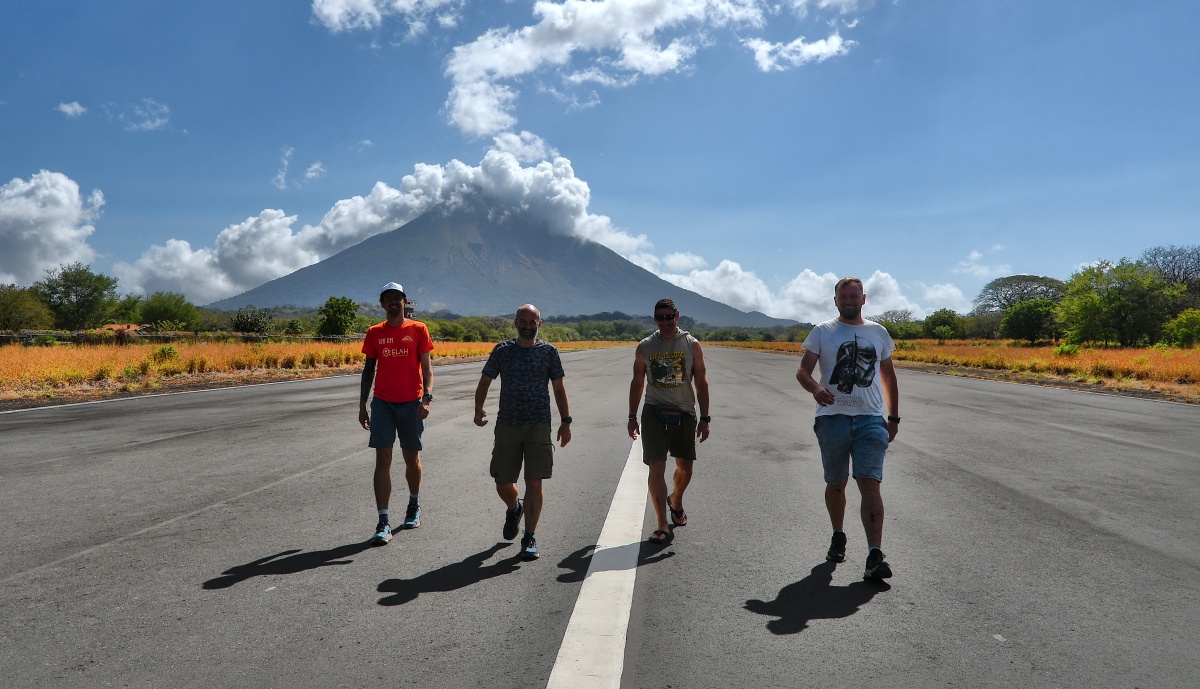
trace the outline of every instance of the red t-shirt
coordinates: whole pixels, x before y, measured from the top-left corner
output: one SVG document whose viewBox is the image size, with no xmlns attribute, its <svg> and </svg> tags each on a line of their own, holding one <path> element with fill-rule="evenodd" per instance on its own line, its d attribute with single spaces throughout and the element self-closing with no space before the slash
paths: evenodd
<svg viewBox="0 0 1200 689">
<path fill-rule="evenodd" d="M 377 362 L 374 384 L 374 396 L 382 400 L 393 403 L 404 403 L 420 398 L 423 393 L 423 380 L 420 361 L 420 355 L 433 350 L 433 343 L 425 323 L 407 318 L 401 326 L 390 327 L 384 322 L 371 326 L 367 331 L 362 348 L 363 353 Z"/>
</svg>

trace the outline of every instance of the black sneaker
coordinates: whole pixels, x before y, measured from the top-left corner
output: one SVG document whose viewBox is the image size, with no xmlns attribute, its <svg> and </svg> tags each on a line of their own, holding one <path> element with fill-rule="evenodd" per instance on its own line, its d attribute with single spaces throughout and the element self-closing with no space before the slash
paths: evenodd
<svg viewBox="0 0 1200 689">
<path fill-rule="evenodd" d="M 892 576 L 892 572 L 888 563 L 886 562 L 884 553 L 878 548 L 871 549 L 867 558 L 864 574 L 864 579 L 879 580 L 888 578 Z"/>
<path fill-rule="evenodd" d="M 833 533 L 830 546 L 827 555 L 827 560 L 834 562 L 844 562 L 845 556 L 847 537 L 845 533 L 840 531 Z"/>
<path fill-rule="evenodd" d="M 511 541 L 516 537 L 519 531 L 519 523 L 523 508 L 523 503 L 519 499 L 516 507 L 506 510 L 504 526 L 503 527 L 503 539 Z"/>
<path fill-rule="evenodd" d="M 528 561 L 538 559 L 539 553 L 536 538 L 531 534 L 526 534 L 521 540 L 521 558 Z"/>
</svg>

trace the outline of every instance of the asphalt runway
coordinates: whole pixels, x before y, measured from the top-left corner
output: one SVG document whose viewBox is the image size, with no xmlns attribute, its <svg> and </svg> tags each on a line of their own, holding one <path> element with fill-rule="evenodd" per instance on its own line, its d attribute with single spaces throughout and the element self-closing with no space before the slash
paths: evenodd
<svg viewBox="0 0 1200 689">
<path fill-rule="evenodd" d="M 486 471 L 493 431 L 470 422 L 481 362 L 436 367 L 436 398 L 424 437 L 423 525 L 376 549 L 366 545 L 375 521 L 367 433 L 357 425 L 357 376 L 159 396 L 0 414 L 0 684 L 6 687 L 546 687 L 632 446 L 625 431 L 632 348 L 563 354 L 575 439 L 558 453 L 540 528 L 541 560 L 525 563 L 501 536 L 502 506 Z M 1200 410 L 1196 406 L 900 371 L 902 431 L 888 453 L 883 491 L 887 507 L 884 546 L 896 575 L 885 584 L 861 581 L 865 549 L 853 487 L 847 517 L 849 559 L 836 567 L 823 559 L 829 536 L 810 398 L 794 380 L 797 357 L 707 347 L 714 420 L 685 500 L 690 522 L 667 548 L 629 542 L 637 564 L 619 685 L 630 689 L 748 687 L 1200 687 L 1200 517 Z M 402 471 L 395 470 L 393 508 L 403 506 Z M 499 385 L 493 385 L 487 409 L 494 419 Z M 641 538 L 654 527 L 647 510 Z"/>
</svg>

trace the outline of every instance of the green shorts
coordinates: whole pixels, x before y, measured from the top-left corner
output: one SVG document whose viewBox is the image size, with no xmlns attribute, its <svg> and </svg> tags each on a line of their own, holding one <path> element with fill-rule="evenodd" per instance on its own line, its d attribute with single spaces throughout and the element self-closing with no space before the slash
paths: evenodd
<svg viewBox="0 0 1200 689">
<path fill-rule="evenodd" d="M 648 465 L 655 460 L 665 460 L 668 455 L 681 459 L 696 460 L 696 436 L 697 418 L 684 412 L 680 424 L 668 425 L 659 420 L 651 405 L 643 404 L 640 423 L 643 454 L 643 463 Z"/>
<path fill-rule="evenodd" d="M 515 483 L 520 475 L 523 463 L 525 479 L 548 479 L 552 477 L 554 447 L 551 438 L 551 423 L 543 423 L 521 425 L 495 424 L 495 442 L 490 467 L 490 473 L 497 483 Z"/>
</svg>

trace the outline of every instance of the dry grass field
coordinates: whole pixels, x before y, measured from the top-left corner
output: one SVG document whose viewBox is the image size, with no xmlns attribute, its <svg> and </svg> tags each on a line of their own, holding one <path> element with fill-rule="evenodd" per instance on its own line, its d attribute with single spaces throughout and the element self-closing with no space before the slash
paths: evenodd
<svg viewBox="0 0 1200 689">
<path fill-rule="evenodd" d="M 334 343 L 217 343 L 176 342 L 168 345 L 155 344 L 31 347 L 12 345 L 0 347 L 0 408 L 14 408 L 90 400 L 117 396 L 358 373 L 364 361 L 360 342 Z M 433 354 L 436 363 L 487 357 L 495 343 L 437 342 Z M 554 344 L 562 351 L 630 345 L 622 342 L 575 342 Z"/>
<path fill-rule="evenodd" d="M 1005 340 L 977 341 L 950 341 L 940 344 L 935 340 L 899 341 L 892 357 L 898 366 L 924 369 L 959 375 L 1160 397 L 1200 404 L 1200 348 L 1079 348 L 1075 353 L 1057 353 L 1054 346 L 1031 347 Z M 803 351 L 800 342 L 706 342 L 705 346 L 726 346 L 799 354 Z"/>
</svg>

